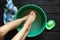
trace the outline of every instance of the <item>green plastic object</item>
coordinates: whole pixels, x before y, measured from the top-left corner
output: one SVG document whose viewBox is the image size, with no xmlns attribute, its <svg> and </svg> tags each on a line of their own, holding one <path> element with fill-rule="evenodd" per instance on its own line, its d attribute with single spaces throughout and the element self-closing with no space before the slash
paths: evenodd
<svg viewBox="0 0 60 40">
<path fill-rule="evenodd" d="M 26 15 L 30 13 L 31 9 L 32 10 L 36 11 L 36 16 L 37 14 L 36 19 L 32 24 L 31 28 L 27 36 L 29 37 L 33 37 L 38 35 L 42 33 L 44 31 L 45 27 L 45 25 L 47 21 L 45 13 L 41 7 L 33 4 L 28 4 L 23 6 L 18 10 L 18 12 L 16 14 L 14 19 L 16 20 L 17 19 L 21 18 Z M 19 31 L 20 31 L 24 23 L 23 21 L 22 25 L 21 23 L 17 29 Z"/>
<path fill-rule="evenodd" d="M 49 20 L 46 24 L 46 29 L 49 30 L 53 29 L 55 26 L 55 21 L 53 20 Z"/>
<path fill-rule="evenodd" d="M 21 8 L 18 10 L 18 12 L 16 13 L 14 18 L 15 20 L 23 17 L 30 13 L 33 10 L 36 12 L 36 20 L 32 23 L 30 31 L 29 31 L 28 35 L 27 35 L 28 37 L 33 37 L 38 35 L 41 34 L 44 30 L 46 28 L 47 30 L 51 30 L 53 28 L 52 25 L 54 26 L 54 22 L 52 22 L 53 24 L 52 25 L 50 25 L 51 24 L 51 20 L 50 21 L 48 21 L 48 23 L 47 23 L 47 18 L 45 13 L 41 7 L 33 4 L 28 4 L 21 7 Z M 22 23 L 19 26 L 17 29 L 19 32 L 23 26 L 24 22 Z M 50 24 L 49 24 L 50 23 Z M 48 25 L 49 25 L 49 26 Z M 51 28 L 52 27 L 52 28 Z"/>
</svg>

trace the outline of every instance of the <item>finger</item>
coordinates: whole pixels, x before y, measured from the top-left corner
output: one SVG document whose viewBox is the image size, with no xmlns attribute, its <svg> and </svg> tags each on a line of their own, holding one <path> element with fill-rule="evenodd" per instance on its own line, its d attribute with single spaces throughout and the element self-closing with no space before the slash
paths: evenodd
<svg viewBox="0 0 60 40">
<path fill-rule="evenodd" d="M 26 38 L 26 36 L 28 34 L 28 31 L 26 31 L 28 29 L 29 30 L 28 28 L 29 28 L 32 23 L 35 20 L 35 16 L 34 15 L 36 14 L 33 12 L 30 13 L 29 17 L 23 26 L 23 28 L 13 37 L 12 40 L 21 40 Z M 27 33 L 26 32 L 27 32 Z M 26 33 L 26 34 L 25 34 Z"/>
<path fill-rule="evenodd" d="M 1 27 L 0 28 L 0 35 L 4 36 L 7 32 L 16 28 L 20 25 L 20 23 L 27 19 L 29 17 L 27 16 L 24 17 L 20 19 L 18 19 L 14 21 L 9 22 Z"/>
</svg>

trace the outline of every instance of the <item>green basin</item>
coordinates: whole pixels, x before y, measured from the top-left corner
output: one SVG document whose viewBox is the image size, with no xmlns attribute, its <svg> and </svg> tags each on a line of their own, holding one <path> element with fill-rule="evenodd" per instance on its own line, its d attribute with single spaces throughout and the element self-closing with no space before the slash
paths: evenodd
<svg viewBox="0 0 60 40">
<path fill-rule="evenodd" d="M 33 4 L 28 4 L 23 6 L 22 6 L 15 15 L 15 19 L 14 17 L 15 20 L 23 17 L 31 12 L 31 10 L 37 11 L 36 12 L 36 19 L 32 24 L 31 28 L 27 36 L 29 37 L 33 37 L 38 35 L 42 33 L 44 31 L 47 20 L 46 14 L 45 13 L 41 7 Z M 24 22 L 22 23 L 21 23 L 17 29 L 17 31 L 20 31 L 23 26 Z"/>
</svg>

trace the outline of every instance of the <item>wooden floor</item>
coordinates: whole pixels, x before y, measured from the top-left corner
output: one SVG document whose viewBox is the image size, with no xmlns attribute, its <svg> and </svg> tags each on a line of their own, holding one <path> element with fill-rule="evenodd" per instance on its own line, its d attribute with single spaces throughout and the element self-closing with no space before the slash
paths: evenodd
<svg viewBox="0 0 60 40">
<path fill-rule="evenodd" d="M 60 40 L 60 0 L 17 0 L 17 1 L 16 0 L 13 0 L 13 2 L 18 7 L 18 10 L 22 6 L 26 4 L 33 3 L 33 4 L 39 5 L 41 7 L 42 7 L 45 12 L 46 12 L 47 18 L 49 21 L 51 19 L 55 20 L 56 24 L 55 28 L 53 30 L 49 31 L 45 29 L 43 33 L 35 37 L 29 38 L 27 36 L 26 40 Z M 17 33 L 17 30 L 16 29 L 12 31 L 11 31 L 10 32 L 6 34 L 6 36 L 5 36 L 5 40 L 10 40 Z M 1 11 L 0 11 L 0 19 L 1 21 L 0 21 L 0 26 L 3 25 L 3 21 L 2 20 L 3 20 L 3 12 L 0 7 L 0 9 Z M 2 6 L 1 6 L 2 7 Z M 3 9 L 3 8 L 2 9 Z"/>
</svg>

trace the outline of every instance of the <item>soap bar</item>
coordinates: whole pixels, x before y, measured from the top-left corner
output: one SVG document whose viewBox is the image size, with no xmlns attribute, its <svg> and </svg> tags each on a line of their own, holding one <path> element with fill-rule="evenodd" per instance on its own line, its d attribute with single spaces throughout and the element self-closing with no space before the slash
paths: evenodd
<svg viewBox="0 0 60 40">
<path fill-rule="evenodd" d="M 55 21 L 53 20 L 49 20 L 46 24 L 46 29 L 49 30 L 53 29 L 55 26 Z"/>
</svg>

